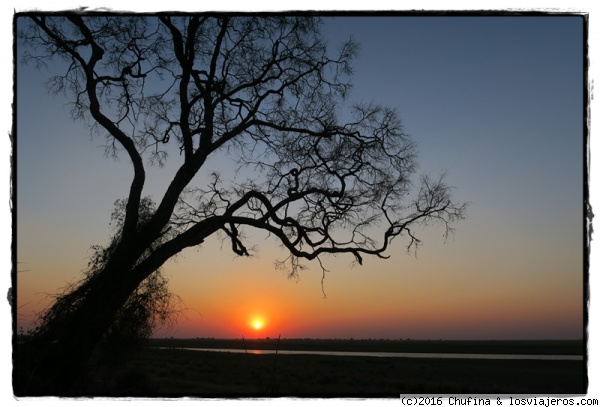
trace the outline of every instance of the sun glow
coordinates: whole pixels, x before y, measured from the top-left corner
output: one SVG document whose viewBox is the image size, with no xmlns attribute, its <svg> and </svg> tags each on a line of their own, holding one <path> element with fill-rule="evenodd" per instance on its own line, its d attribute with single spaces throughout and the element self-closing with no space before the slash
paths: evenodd
<svg viewBox="0 0 600 407">
<path fill-rule="evenodd" d="M 263 326 L 263 322 L 259 320 L 254 320 L 256 321 L 253 321 L 252 325 L 255 330 L 258 330 L 262 328 Z"/>
</svg>

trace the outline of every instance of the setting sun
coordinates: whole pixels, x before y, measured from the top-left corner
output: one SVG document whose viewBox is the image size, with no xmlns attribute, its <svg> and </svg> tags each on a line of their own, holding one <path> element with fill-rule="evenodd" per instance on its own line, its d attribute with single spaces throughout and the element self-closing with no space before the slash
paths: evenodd
<svg viewBox="0 0 600 407">
<path fill-rule="evenodd" d="M 252 325 L 253 325 L 254 329 L 258 330 L 262 328 L 263 324 L 260 320 L 255 320 Z"/>
</svg>

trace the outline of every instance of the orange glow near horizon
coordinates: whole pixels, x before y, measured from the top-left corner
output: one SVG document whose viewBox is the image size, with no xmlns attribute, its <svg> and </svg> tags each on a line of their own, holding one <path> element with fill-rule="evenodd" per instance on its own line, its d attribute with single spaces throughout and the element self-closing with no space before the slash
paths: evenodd
<svg viewBox="0 0 600 407">
<path fill-rule="evenodd" d="M 195 271 L 192 258 L 182 258 L 171 273 L 171 289 L 186 299 L 186 306 L 194 311 L 178 324 L 177 330 L 166 335 L 186 337 L 257 338 L 297 337 L 330 338 L 358 338 L 469 339 L 568 338 L 582 325 L 581 290 L 575 280 L 566 280 L 553 273 L 564 266 L 556 265 L 547 272 L 521 279 L 520 286 L 511 285 L 513 271 L 498 266 L 485 273 L 474 272 L 465 265 L 452 267 L 449 271 L 432 255 L 416 261 L 402 258 L 394 262 L 371 261 L 362 268 L 347 268 L 341 258 L 334 271 L 327 275 L 326 299 L 321 292 L 321 275 L 313 269 L 304 272 L 300 283 L 293 282 L 269 268 L 269 252 L 258 258 L 228 260 L 226 256 L 210 258 L 211 263 L 205 263 L 202 274 Z M 364 272 L 367 267 L 377 273 Z M 475 285 L 477 289 L 464 289 Z"/>
<path fill-rule="evenodd" d="M 584 325 L 581 287 L 575 278 L 567 280 L 557 272 L 566 267 L 559 264 L 545 268 L 544 272 L 520 278 L 520 285 L 511 284 L 513 271 L 506 271 L 500 266 L 489 269 L 487 273 L 473 272 L 459 262 L 448 271 L 432 255 L 415 261 L 402 258 L 395 262 L 371 261 L 362 268 L 345 268 L 342 261 L 327 278 L 325 299 L 321 291 L 321 275 L 313 270 L 306 270 L 298 284 L 269 269 L 269 256 L 231 261 L 225 256 L 215 256 L 204 262 L 203 272 L 196 272 L 194 255 L 190 255 L 165 268 L 170 280 L 170 290 L 185 299 L 186 312 L 176 325 L 157 332 L 155 336 L 241 338 L 366 338 L 459 339 L 501 339 L 574 338 Z M 33 307 L 40 304 L 40 293 L 50 285 L 44 278 L 38 278 L 27 284 L 22 283 L 35 275 L 28 273 L 20 273 L 19 298 L 23 307 L 19 309 L 23 329 L 28 329 L 26 317 L 33 313 Z M 39 266 L 34 257 L 26 267 L 36 270 Z M 576 267 L 572 267 L 571 276 L 581 272 Z M 52 262 L 47 262 L 52 269 L 57 268 Z M 365 272 L 367 267 L 377 273 Z"/>
</svg>

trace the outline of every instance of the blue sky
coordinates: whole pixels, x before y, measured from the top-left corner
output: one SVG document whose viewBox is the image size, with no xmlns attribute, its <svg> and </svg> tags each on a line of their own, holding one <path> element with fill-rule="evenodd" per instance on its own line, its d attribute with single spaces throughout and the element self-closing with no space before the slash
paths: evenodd
<svg viewBox="0 0 600 407">
<path fill-rule="evenodd" d="M 473 184 L 483 207 L 515 200 L 514 195 L 529 195 L 532 184 L 546 180 L 581 190 L 581 186 L 571 182 L 581 173 L 582 141 L 583 69 L 581 21 L 577 18 L 568 19 L 508 17 L 490 18 L 400 18 L 382 17 L 360 25 L 361 19 L 336 19 L 330 30 L 341 36 L 352 35 L 362 44 L 361 55 L 356 64 L 355 96 L 398 107 L 408 131 L 420 145 L 422 169 L 435 172 L 447 169 L 462 182 L 457 183 L 461 191 Z M 577 189 L 570 189 L 566 194 L 555 194 L 556 189 L 539 184 L 534 199 L 563 202 L 570 197 L 580 199 Z M 512 191 L 509 195 L 498 191 Z"/>
</svg>

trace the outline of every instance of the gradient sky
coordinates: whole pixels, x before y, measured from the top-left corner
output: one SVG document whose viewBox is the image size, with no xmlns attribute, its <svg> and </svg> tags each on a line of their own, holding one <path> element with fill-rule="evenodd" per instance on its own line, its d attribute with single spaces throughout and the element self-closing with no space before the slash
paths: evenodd
<svg viewBox="0 0 600 407">
<path fill-rule="evenodd" d="M 420 172 L 435 175 L 448 170 L 448 182 L 456 187 L 456 200 L 471 201 L 467 220 L 456 225 L 456 234 L 444 242 L 442 230 L 434 226 L 420 233 L 424 243 L 415 258 L 397 239 L 391 247 L 389 261 L 366 258 L 363 266 L 351 267 L 351 257 L 326 258 L 325 299 L 318 264 L 309 264 L 298 280 L 287 280 L 285 273 L 274 268 L 274 260 L 286 257 L 276 243 L 257 233 L 258 257 L 238 258 L 217 239 L 208 240 L 202 247 L 190 249 L 164 267 L 172 291 L 182 297 L 188 310 L 175 326 L 156 335 L 183 337 L 278 337 L 472 339 L 543 339 L 582 338 L 584 329 L 583 220 L 584 116 L 584 19 L 575 17 L 360 17 L 325 18 L 323 33 L 332 48 L 352 35 L 362 46 L 355 64 L 353 100 L 376 102 L 398 108 L 407 132 L 418 142 Z M 104 157 L 100 139 L 92 139 L 84 125 L 70 120 L 65 97 L 47 95 L 43 82 L 56 67 L 41 71 L 17 63 L 17 264 L 18 325 L 26 329 L 56 290 L 78 279 L 88 260 L 91 245 L 107 243 L 112 231 L 109 221 L 114 201 L 126 195 L 132 171 L 126 159 L 116 161 Z M 160 197 L 170 169 L 151 168 L 145 193 Z M 257 332 L 250 325 L 258 317 L 265 325 Z"/>
</svg>

